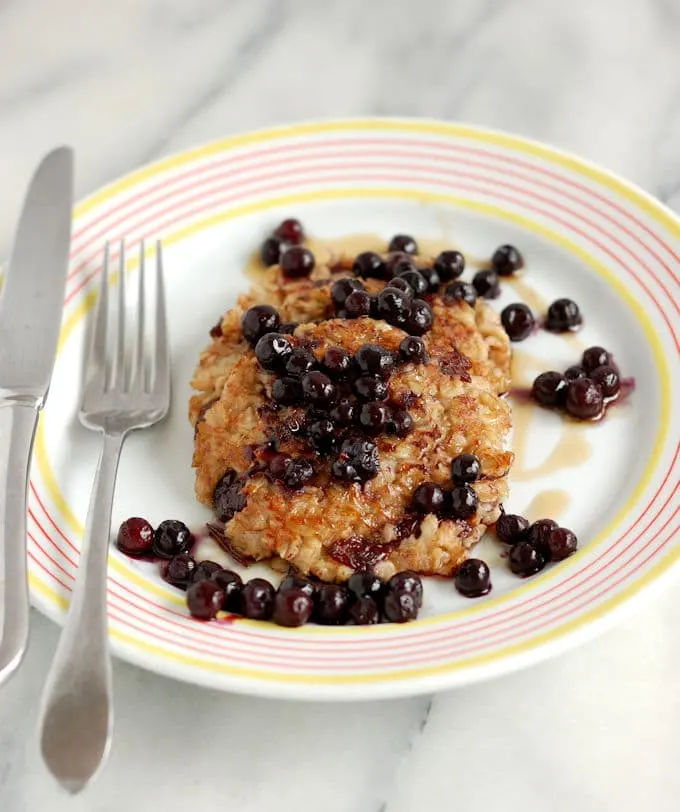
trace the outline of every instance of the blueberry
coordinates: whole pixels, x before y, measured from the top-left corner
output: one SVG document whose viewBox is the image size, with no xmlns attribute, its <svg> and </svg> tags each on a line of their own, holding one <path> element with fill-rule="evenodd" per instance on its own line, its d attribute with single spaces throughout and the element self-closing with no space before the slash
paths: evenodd
<svg viewBox="0 0 680 812">
<path fill-rule="evenodd" d="M 411 297 L 406 294 L 397 288 L 389 286 L 380 291 L 377 297 L 377 314 L 378 318 L 383 319 L 393 326 L 402 326 L 406 321 L 411 311 Z"/>
<path fill-rule="evenodd" d="M 193 576 L 196 569 L 196 561 L 188 553 L 183 553 L 173 557 L 167 562 L 167 566 L 162 571 L 162 576 L 164 580 L 176 587 L 185 588 L 193 581 Z"/>
<path fill-rule="evenodd" d="M 399 252 L 411 255 L 416 255 L 418 252 L 418 247 L 414 238 L 409 235 L 399 234 L 392 237 L 388 246 L 388 252 Z"/>
<path fill-rule="evenodd" d="M 150 523 L 143 518 L 133 517 L 124 521 L 120 526 L 118 533 L 116 542 L 119 549 L 127 555 L 136 557 L 145 555 L 151 552 L 154 545 L 154 530 Z"/>
<path fill-rule="evenodd" d="M 398 276 L 390 280 L 389 285 L 390 288 L 395 288 L 401 291 L 409 300 L 413 298 L 414 291 L 412 287 L 405 278 Z"/>
<path fill-rule="evenodd" d="M 327 375 L 319 371 L 311 371 L 304 374 L 301 380 L 303 397 L 307 403 L 323 408 L 332 406 L 337 401 L 338 393 L 336 387 Z"/>
<path fill-rule="evenodd" d="M 205 620 L 209 620 L 215 617 L 221 608 L 224 600 L 224 595 L 218 584 L 212 581 L 203 580 L 192 584 L 188 589 L 186 595 L 187 606 L 191 615 L 196 619 Z"/>
<path fill-rule="evenodd" d="M 307 428 L 307 435 L 311 445 L 316 450 L 321 453 L 328 453 L 335 447 L 337 436 L 337 431 L 335 425 L 331 419 L 320 417 L 311 422 Z"/>
<path fill-rule="evenodd" d="M 317 586 L 310 580 L 301 575 L 293 574 L 285 577 L 279 584 L 279 591 L 285 591 L 292 588 L 300 589 L 303 593 L 313 600 L 315 600 L 317 596 Z"/>
<path fill-rule="evenodd" d="M 372 573 L 366 572 L 356 572 L 348 580 L 347 585 L 350 592 L 354 598 L 370 597 L 378 603 L 382 600 L 382 596 L 384 592 L 384 585 L 380 578 Z"/>
<path fill-rule="evenodd" d="M 397 278 L 407 283 L 413 295 L 421 296 L 428 291 L 428 284 L 425 278 L 421 272 L 415 269 L 409 269 L 401 272 Z"/>
<path fill-rule="evenodd" d="M 467 483 L 476 481 L 481 476 L 481 466 L 479 460 L 475 455 L 467 453 L 463 453 L 452 459 L 452 478 L 455 484 L 460 484 Z"/>
<path fill-rule="evenodd" d="M 275 380 L 272 385 L 272 397 L 274 401 L 283 406 L 289 406 L 300 402 L 302 398 L 302 390 L 300 382 L 297 378 L 286 376 Z"/>
<path fill-rule="evenodd" d="M 414 261 L 409 255 L 401 252 L 396 252 L 389 257 L 386 264 L 386 268 L 388 276 L 387 278 L 390 279 L 396 276 L 401 276 L 402 272 L 415 270 L 416 268 Z"/>
<path fill-rule="evenodd" d="M 472 284 L 478 296 L 488 299 L 494 299 L 499 297 L 501 292 L 498 274 L 493 270 L 480 270 L 473 276 Z"/>
<path fill-rule="evenodd" d="M 442 282 L 447 282 L 457 278 L 462 275 L 465 267 L 465 258 L 461 252 L 454 250 L 444 250 L 437 257 L 434 264 L 434 268 L 437 272 Z"/>
<path fill-rule="evenodd" d="M 235 471 L 229 470 L 220 480 L 215 487 L 213 495 L 213 501 L 216 514 L 219 520 L 225 522 L 229 521 L 234 515 L 245 507 L 246 499 L 241 490 L 241 483 L 238 479 Z"/>
<path fill-rule="evenodd" d="M 341 585 L 335 584 L 324 584 L 319 588 L 316 607 L 314 615 L 314 621 L 322 625 L 343 625 L 348 619 L 350 607 L 350 597 L 347 588 Z"/>
<path fill-rule="evenodd" d="M 570 299 L 563 298 L 554 301 L 548 309 L 545 325 L 546 329 L 553 332 L 564 332 L 577 329 L 582 324 L 582 317 L 578 305 Z"/>
<path fill-rule="evenodd" d="M 353 266 L 354 275 L 364 278 L 368 278 L 385 279 L 389 277 L 385 262 L 377 253 L 368 251 L 358 255 L 355 260 Z"/>
<path fill-rule="evenodd" d="M 501 322 L 507 334 L 511 341 L 521 341 L 527 338 L 532 332 L 535 326 L 535 319 L 531 311 L 528 306 L 522 303 L 515 303 L 507 306 L 501 311 Z"/>
<path fill-rule="evenodd" d="M 314 368 L 316 364 L 316 358 L 308 349 L 302 348 L 298 348 L 292 351 L 286 362 L 286 371 L 289 376 L 300 377 Z"/>
<path fill-rule="evenodd" d="M 298 627 L 304 625 L 311 617 L 314 607 L 314 602 L 300 589 L 294 587 L 287 590 L 277 592 L 274 601 L 273 619 L 276 624 L 286 627 Z"/>
<path fill-rule="evenodd" d="M 450 500 L 452 514 L 455 519 L 467 519 L 476 513 L 478 505 L 478 499 L 474 490 L 467 484 L 455 486 L 451 492 Z"/>
<path fill-rule="evenodd" d="M 470 558 L 464 562 L 459 568 L 456 574 L 454 583 L 458 592 L 466 597 L 474 598 L 488 594 L 491 589 L 490 573 L 488 565 L 481 559 Z"/>
<path fill-rule="evenodd" d="M 293 245 L 299 245 L 303 242 L 305 237 L 302 225 L 299 220 L 293 218 L 289 218 L 282 221 L 273 232 L 273 236 L 286 243 Z"/>
<path fill-rule="evenodd" d="M 342 278 L 333 283 L 330 292 L 331 299 L 337 311 L 344 307 L 347 297 L 355 290 L 364 291 L 365 289 L 363 285 L 359 280 L 351 278 Z"/>
<path fill-rule="evenodd" d="M 358 410 L 357 405 L 347 400 L 342 401 L 330 411 L 330 415 L 331 419 L 340 426 L 347 427 L 356 425 Z"/>
<path fill-rule="evenodd" d="M 418 270 L 425 280 L 427 284 L 427 292 L 433 294 L 439 293 L 442 281 L 438 273 L 434 268 L 428 267 L 420 267 Z"/>
<path fill-rule="evenodd" d="M 590 376 L 594 383 L 599 386 L 604 397 L 609 398 L 616 396 L 620 390 L 620 377 L 618 371 L 613 367 L 606 364 L 595 369 Z"/>
<path fill-rule="evenodd" d="M 386 376 L 390 374 L 395 366 L 395 359 L 393 354 L 387 349 L 376 344 L 364 344 L 355 352 L 355 360 L 359 369 L 362 373 L 375 374 Z"/>
<path fill-rule="evenodd" d="M 384 601 L 384 612 L 385 616 L 390 622 L 403 623 L 417 618 L 418 614 L 418 606 L 416 596 L 411 592 L 395 590 L 389 590 L 386 595 Z"/>
<path fill-rule="evenodd" d="M 399 351 L 402 361 L 420 364 L 427 361 L 427 354 L 424 342 L 420 338 L 413 336 L 408 336 L 400 342 Z"/>
<path fill-rule="evenodd" d="M 491 262 L 493 269 L 501 276 L 510 276 L 523 267 L 524 263 L 523 257 L 517 249 L 511 245 L 502 245 L 494 252 Z"/>
<path fill-rule="evenodd" d="M 342 313 L 347 319 L 353 319 L 370 316 L 373 298 L 367 291 L 356 290 L 349 294 L 346 299 Z"/>
<path fill-rule="evenodd" d="M 349 482 L 363 482 L 365 478 L 361 475 L 354 464 L 347 459 L 343 459 L 339 458 L 332 463 L 331 472 L 334 477 L 342 481 Z"/>
<path fill-rule="evenodd" d="M 444 491 L 440 486 L 430 482 L 425 482 L 417 487 L 413 494 L 412 501 L 413 509 L 419 513 L 426 514 L 439 514 L 443 511 L 446 501 L 446 496 Z"/>
<path fill-rule="evenodd" d="M 260 364 L 265 370 L 272 371 L 279 371 L 284 367 L 293 350 L 289 340 L 283 335 L 279 333 L 268 333 L 261 337 L 256 344 L 255 351 L 256 356 Z"/>
<path fill-rule="evenodd" d="M 309 249 L 301 246 L 293 246 L 284 251 L 281 256 L 280 264 L 283 274 L 291 278 L 299 278 L 309 276 L 314 268 L 315 264 L 315 257 Z"/>
<path fill-rule="evenodd" d="M 572 365 L 565 370 L 564 374 L 564 378 L 568 381 L 575 380 L 586 377 L 586 373 L 582 366 L 576 365 Z"/>
<path fill-rule="evenodd" d="M 410 313 L 404 325 L 404 330 L 411 335 L 420 336 L 427 332 L 431 329 L 433 322 L 433 314 L 429 305 L 423 300 L 415 299 L 412 304 Z"/>
<path fill-rule="evenodd" d="M 383 400 L 387 397 L 388 391 L 388 383 L 384 378 L 374 375 L 364 375 L 359 377 L 354 381 L 353 388 L 358 398 L 363 401 L 378 401 Z"/>
<path fill-rule="evenodd" d="M 393 410 L 389 405 L 383 402 L 373 401 L 375 402 L 363 403 L 359 410 L 359 424 L 368 431 L 378 433 L 386 429 L 393 416 Z"/>
<path fill-rule="evenodd" d="M 216 575 L 223 569 L 219 563 L 209 560 L 204 560 L 197 563 L 193 573 L 192 579 L 194 583 L 207 580 L 214 580 Z"/>
<path fill-rule="evenodd" d="M 526 533 L 526 541 L 537 549 L 544 558 L 548 558 L 548 542 L 551 532 L 558 527 L 557 523 L 553 520 L 549 519 L 541 519 L 534 522 L 529 528 Z"/>
<path fill-rule="evenodd" d="M 406 570 L 393 575 L 386 585 L 386 592 L 406 592 L 414 595 L 417 608 L 421 608 L 423 601 L 423 586 L 420 577 L 414 572 L 410 570 Z"/>
<path fill-rule="evenodd" d="M 410 413 L 406 410 L 402 409 L 398 409 L 393 412 L 392 416 L 388 421 L 387 426 L 388 432 L 401 438 L 405 437 L 413 430 L 413 419 Z"/>
<path fill-rule="evenodd" d="M 534 381 L 532 387 L 532 396 L 539 404 L 549 407 L 562 407 L 566 402 L 566 398 L 568 383 L 564 376 L 558 372 L 554 371 L 548 371 L 540 374 Z"/>
<path fill-rule="evenodd" d="M 362 437 L 351 437 L 344 440 L 341 447 L 339 458 L 333 463 L 332 472 L 334 476 L 344 481 L 350 481 L 363 482 L 377 475 L 380 469 L 377 447 L 373 441 Z"/>
<path fill-rule="evenodd" d="M 500 541 L 509 544 L 514 544 L 526 538 L 529 523 L 527 519 L 517 514 L 509 514 L 503 513 L 496 522 L 496 532 Z"/>
<path fill-rule="evenodd" d="M 611 356 L 604 348 L 597 346 L 593 346 L 586 349 L 583 353 L 581 364 L 586 373 L 590 373 L 599 367 L 611 364 Z"/>
<path fill-rule="evenodd" d="M 324 371 L 334 380 L 345 380 L 353 375 L 355 371 L 355 366 L 353 358 L 346 350 L 336 347 L 332 347 L 326 350 L 323 360 Z"/>
<path fill-rule="evenodd" d="M 567 393 L 566 408 L 569 413 L 580 419 L 593 419 L 599 417 L 603 411 L 604 403 L 603 392 L 599 385 L 587 377 L 569 381 Z"/>
<path fill-rule="evenodd" d="M 455 281 L 446 288 L 445 293 L 446 296 L 451 299 L 463 301 L 474 307 L 477 299 L 477 293 L 473 285 L 460 281 Z"/>
<path fill-rule="evenodd" d="M 522 577 L 527 577 L 540 571 L 545 565 L 545 561 L 542 555 L 533 545 L 526 541 L 521 541 L 512 547 L 509 557 L 509 562 L 510 568 L 513 573 Z"/>
<path fill-rule="evenodd" d="M 278 264 L 279 262 L 282 250 L 285 246 L 280 239 L 274 237 L 270 237 L 265 239 L 261 246 L 260 255 L 262 263 L 265 267 L 269 267 Z"/>
<path fill-rule="evenodd" d="M 222 609 L 229 612 L 238 613 L 241 605 L 241 594 L 243 583 L 241 577 L 236 573 L 230 570 L 221 569 L 214 573 L 211 578 L 220 588 L 224 594 Z"/>
<path fill-rule="evenodd" d="M 576 535 L 570 530 L 560 527 L 553 529 L 548 537 L 546 548 L 549 554 L 549 560 L 556 561 L 565 559 L 576 551 L 578 544 Z"/>
<path fill-rule="evenodd" d="M 363 597 L 356 600 L 352 605 L 349 611 L 351 621 L 356 625 L 372 625 L 380 623 L 380 612 L 374 600 L 369 597 Z"/>
<path fill-rule="evenodd" d="M 189 529 L 183 522 L 176 520 L 164 520 L 156 529 L 153 544 L 153 551 L 157 556 L 167 559 L 173 558 L 174 556 L 187 551 L 192 541 L 191 533 Z"/>
<path fill-rule="evenodd" d="M 267 333 L 276 332 L 280 322 L 280 318 L 277 310 L 269 305 L 256 305 L 247 310 L 242 317 L 241 324 L 243 334 L 245 339 L 254 347 L 261 337 Z"/>
<path fill-rule="evenodd" d="M 313 478 L 314 474 L 314 468 L 310 460 L 302 458 L 290 460 L 286 466 L 282 481 L 285 486 L 292 490 L 299 490 Z"/>
<path fill-rule="evenodd" d="M 273 614 L 275 593 L 274 587 L 267 581 L 261 578 L 253 578 L 244 585 L 241 592 L 241 612 L 246 618 L 257 620 L 269 620 Z"/>
<path fill-rule="evenodd" d="M 299 325 L 297 322 L 281 322 L 278 328 L 278 332 L 285 335 L 292 335 L 295 331 Z"/>
</svg>

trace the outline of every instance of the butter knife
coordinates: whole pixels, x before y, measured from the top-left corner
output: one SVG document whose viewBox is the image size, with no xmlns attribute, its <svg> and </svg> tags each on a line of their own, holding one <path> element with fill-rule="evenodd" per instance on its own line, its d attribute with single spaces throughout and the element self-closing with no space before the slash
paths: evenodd
<svg viewBox="0 0 680 812">
<path fill-rule="evenodd" d="M 39 412 L 45 403 L 55 358 L 65 294 L 71 227 L 73 184 L 73 153 L 70 148 L 60 147 L 52 151 L 41 161 L 28 188 L 0 298 L 0 623 L 0 686 L 18 668 L 26 648 L 29 626 L 29 602 L 27 578 L 27 483 L 34 436 Z"/>
</svg>

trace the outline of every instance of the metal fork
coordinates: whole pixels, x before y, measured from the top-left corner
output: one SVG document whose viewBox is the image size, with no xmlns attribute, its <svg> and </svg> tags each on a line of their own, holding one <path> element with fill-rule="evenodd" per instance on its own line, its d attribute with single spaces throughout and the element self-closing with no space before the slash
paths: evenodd
<svg viewBox="0 0 680 812">
<path fill-rule="evenodd" d="M 112 729 L 111 667 L 108 636 L 106 582 L 112 506 L 117 468 L 124 439 L 129 432 L 153 425 L 167 416 L 170 399 L 170 369 L 160 241 L 156 245 L 156 278 L 154 346 L 151 352 L 145 339 L 146 293 L 144 242 L 140 247 L 136 323 L 132 342 L 126 342 L 125 245 L 120 243 L 117 305 L 109 306 L 111 279 L 108 242 L 105 248 L 103 270 L 92 343 L 87 364 L 86 381 L 79 418 L 85 427 L 103 432 L 103 444 L 90 501 L 76 582 L 66 623 L 44 689 L 39 727 L 41 751 L 48 768 L 65 789 L 74 794 L 83 789 L 103 764 L 108 754 Z M 132 343 L 130 360 L 126 351 L 126 343 Z M 109 311 L 118 309 L 114 319 Z"/>
</svg>

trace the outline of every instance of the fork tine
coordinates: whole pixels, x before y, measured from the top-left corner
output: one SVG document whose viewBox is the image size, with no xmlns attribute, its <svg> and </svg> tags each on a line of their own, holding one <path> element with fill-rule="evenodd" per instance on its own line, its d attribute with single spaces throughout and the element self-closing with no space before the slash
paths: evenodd
<svg viewBox="0 0 680 812">
<path fill-rule="evenodd" d="M 156 242 L 156 307 L 154 377 L 152 393 L 156 396 L 168 396 L 170 384 L 170 362 L 168 344 L 166 307 L 163 274 L 162 246 L 160 240 Z"/>
<path fill-rule="evenodd" d="M 118 288 L 118 321 L 116 339 L 115 364 L 115 377 L 116 385 L 121 389 L 125 389 L 125 329 L 126 313 L 125 304 L 126 300 L 125 263 L 125 243 L 121 238 L 119 253 Z"/>
<path fill-rule="evenodd" d="M 145 310 L 145 245 L 143 239 L 140 248 L 138 279 L 137 318 L 137 328 L 134 346 L 134 360 L 133 375 L 130 387 L 131 391 L 139 393 L 144 391 L 145 385 L 144 352 L 145 343 L 144 342 L 145 324 L 144 320 Z"/>
<path fill-rule="evenodd" d="M 107 240 L 104 249 L 104 257 L 101 272 L 100 285 L 97 300 L 97 307 L 91 345 L 87 361 L 86 380 L 90 380 L 106 369 L 106 353 L 108 322 L 108 301 L 110 247 Z"/>
</svg>

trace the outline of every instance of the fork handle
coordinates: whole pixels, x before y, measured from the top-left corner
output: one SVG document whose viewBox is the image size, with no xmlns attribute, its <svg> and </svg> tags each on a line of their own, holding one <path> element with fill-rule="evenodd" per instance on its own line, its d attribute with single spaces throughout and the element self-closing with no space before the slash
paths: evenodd
<svg viewBox="0 0 680 812">
<path fill-rule="evenodd" d="M 38 402 L 5 401 L 0 404 L 0 599 L 2 603 L 2 628 L 0 632 L 0 685 L 19 667 L 26 648 L 29 628 L 29 602 L 27 581 L 26 548 L 27 531 L 26 522 L 26 507 L 28 475 L 33 442 L 38 416 Z"/>
<path fill-rule="evenodd" d="M 112 727 L 111 668 L 108 635 L 106 582 L 112 507 L 116 476 L 124 435 L 104 433 L 104 440 L 91 496 L 77 576 L 67 619 L 44 688 L 40 721 L 40 739 L 43 758 L 56 779 L 69 791 L 75 793 L 85 786 L 105 760 L 108 753 Z"/>
</svg>

